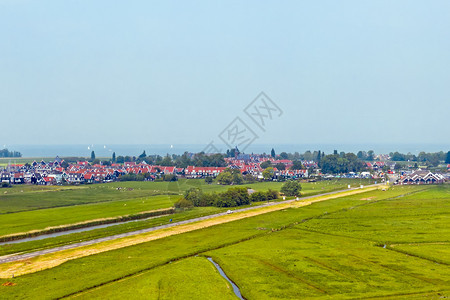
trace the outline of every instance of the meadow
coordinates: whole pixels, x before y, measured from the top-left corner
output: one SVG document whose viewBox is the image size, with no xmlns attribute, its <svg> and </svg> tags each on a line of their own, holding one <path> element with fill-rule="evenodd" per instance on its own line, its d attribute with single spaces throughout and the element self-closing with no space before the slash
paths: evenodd
<svg viewBox="0 0 450 300">
<path fill-rule="evenodd" d="M 41 230 L 51 226 L 58 226 L 68 224 L 72 224 L 89 220 L 101 219 L 140 213 L 141 212 L 171 207 L 181 196 L 173 197 L 162 195 L 160 196 L 152 196 L 128 200 L 121 200 L 74 206 L 53 208 L 5 214 L 0 216 L 0 236 L 7 235 L 35 230 Z"/>
<path fill-rule="evenodd" d="M 0 220 L 0 236 L 40 230 L 51 227 L 60 226 L 96 219 L 118 217 L 171 206 L 182 196 L 176 194 L 194 186 L 207 191 L 227 190 L 228 186 L 214 185 L 205 184 L 203 180 L 181 180 L 177 182 L 166 183 L 156 182 L 129 182 L 83 187 L 81 189 L 89 188 L 96 192 L 104 190 L 108 187 L 107 191 L 116 191 L 119 186 L 124 197 L 128 197 L 129 189 L 148 191 L 155 193 L 169 192 L 176 195 L 160 196 L 153 196 L 129 200 L 95 203 L 75 206 L 61 207 L 6 214 Z M 65 245 L 75 242 L 84 241 L 169 223 L 170 219 L 177 221 L 198 217 L 223 211 L 224 209 L 207 207 L 184 211 L 180 211 L 172 215 L 147 220 L 115 225 L 107 228 L 95 229 L 86 232 L 74 233 L 62 236 L 27 242 L 0 245 L 0 256 L 20 252 L 27 252 Z M 303 183 L 303 195 L 309 195 L 347 188 L 348 184 L 358 186 L 362 183 L 358 180 L 353 180 L 339 179 L 341 180 L 307 183 Z M 277 189 L 281 188 L 282 183 L 276 182 L 251 183 L 250 187 L 258 190 Z M 32 186 L 22 186 L 28 188 L 28 192 L 65 191 L 70 188 L 47 187 L 42 191 Z"/>
<path fill-rule="evenodd" d="M 420 255 L 420 247 L 411 244 L 427 247 L 436 243 L 438 252 L 444 254 L 449 253 L 444 246 L 449 244 L 448 225 L 449 205 L 448 186 L 442 187 L 395 187 L 387 191 L 375 191 L 316 203 L 305 207 L 288 209 L 215 226 L 70 261 L 52 269 L 1 281 L 14 282 L 15 286 L 0 286 L 0 294 L 4 298 L 37 298 L 48 299 L 66 296 L 86 298 L 93 298 L 105 295 L 112 299 L 135 297 L 140 294 L 146 294 L 151 299 L 167 299 L 193 297 L 200 299 L 210 299 L 212 291 L 229 298 L 230 286 L 211 266 L 205 257 L 212 256 L 237 285 L 247 299 L 322 297 L 358 298 L 363 297 L 436 297 L 448 294 L 450 273 L 447 262 Z M 421 229 L 429 219 L 436 228 L 431 232 Z M 390 224 L 392 230 L 375 230 L 379 224 Z M 395 242 L 401 238 L 403 249 Z M 436 214 L 448 217 L 435 219 Z M 382 242 L 391 242 L 384 249 Z M 410 220 L 422 220 L 416 224 Z"/>
<path fill-rule="evenodd" d="M 184 211 L 176 211 L 175 213 L 168 215 L 164 215 L 154 218 L 119 224 L 104 228 L 93 229 L 88 231 L 72 233 L 55 237 L 51 237 L 37 240 L 18 243 L 4 244 L 0 246 L 0 256 L 17 253 L 33 252 L 34 251 L 57 247 L 76 242 L 86 241 L 127 232 L 158 226 L 171 223 L 204 216 L 225 211 L 229 208 L 205 207 L 197 207 Z"/>
<path fill-rule="evenodd" d="M 240 286 L 243 293 L 248 299 L 258 299 L 312 297 L 334 297 L 346 298 L 399 296 L 404 297 L 415 294 L 443 292 L 447 294 L 450 281 L 450 271 L 448 261 L 448 247 L 450 243 L 450 230 L 448 223 L 450 212 L 450 198 L 447 187 L 440 187 L 385 201 L 378 201 L 370 196 L 367 205 L 355 205 L 333 213 L 327 213 L 274 235 L 256 239 L 205 254 L 213 257 Z M 399 246 L 390 245 L 399 242 L 404 243 Z M 435 244 L 438 251 L 432 250 Z"/>
<path fill-rule="evenodd" d="M 4 214 L 25 211 L 40 210 L 48 208 L 67 206 L 77 206 L 85 204 L 118 201 L 152 196 L 157 195 L 172 195 L 177 193 L 163 189 L 159 190 L 157 186 L 141 184 L 132 185 L 128 188 L 126 184 L 118 185 L 108 184 L 90 185 L 63 187 L 45 187 L 41 188 L 37 186 L 17 185 L 9 189 L 1 189 L 0 200 L 0 214 Z M 120 190 L 116 189 L 121 186 Z"/>
<path fill-rule="evenodd" d="M 206 184 L 204 180 L 200 179 L 180 179 L 179 181 L 171 182 L 117 182 L 102 184 L 85 185 L 75 186 L 47 186 L 25 185 L 16 185 L 11 188 L 0 189 L 0 214 L 64 206 L 68 206 L 111 201 L 122 200 L 159 195 L 177 195 L 181 194 L 188 189 L 195 187 L 201 189 L 205 192 L 219 192 L 227 190 L 230 186 L 214 184 Z M 308 195 L 348 188 L 347 185 L 354 187 L 364 184 L 365 185 L 373 183 L 373 180 L 345 179 L 340 179 L 336 180 L 332 180 L 302 183 L 302 194 Z M 279 190 L 283 184 L 282 182 L 257 182 L 241 185 L 259 190 L 265 190 L 269 189 Z"/>
<path fill-rule="evenodd" d="M 48 227 L 77 223 L 95 219 L 117 217 L 152 210 L 172 207 L 184 191 L 195 186 L 206 192 L 226 191 L 229 187 L 216 184 L 207 184 L 202 180 L 195 179 L 187 180 L 183 179 L 176 182 L 117 182 L 104 184 L 64 187 L 44 187 L 21 185 L 6 190 L 7 194 L 0 194 L 0 236 L 36 230 L 41 230 Z M 303 183 L 303 195 L 312 195 L 347 188 L 348 184 L 359 186 L 360 180 L 337 180 L 312 183 Z M 244 185 L 257 190 L 280 189 L 283 183 L 277 182 L 262 182 Z"/>
</svg>

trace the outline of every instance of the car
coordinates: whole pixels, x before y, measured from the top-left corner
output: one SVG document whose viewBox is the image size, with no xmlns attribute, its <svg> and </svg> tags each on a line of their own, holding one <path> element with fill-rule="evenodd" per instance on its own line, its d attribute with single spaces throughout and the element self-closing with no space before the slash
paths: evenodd
<svg viewBox="0 0 450 300">
<path fill-rule="evenodd" d="M 234 212 L 232 210 L 228 210 L 227 213 L 228 214 L 230 214 Z"/>
</svg>

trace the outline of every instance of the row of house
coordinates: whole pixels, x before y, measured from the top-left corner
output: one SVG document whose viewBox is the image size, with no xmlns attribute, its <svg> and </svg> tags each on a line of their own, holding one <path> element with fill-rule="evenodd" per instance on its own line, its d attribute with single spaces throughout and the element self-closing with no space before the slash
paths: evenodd
<svg viewBox="0 0 450 300">
<path fill-rule="evenodd" d="M 399 179 L 398 179 L 397 183 L 401 185 L 412 184 L 433 184 L 444 183 L 445 179 L 445 177 L 441 174 L 437 173 L 433 173 L 429 171 L 423 170 L 418 170 L 416 171 L 411 173 L 403 176 Z"/>
<path fill-rule="evenodd" d="M 66 182 L 70 184 L 77 184 L 116 181 L 121 175 L 132 174 L 147 174 L 146 179 L 153 180 L 163 175 L 172 174 L 192 178 L 216 177 L 227 168 L 237 169 L 244 175 L 248 174 L 261 179 L 263 170 L 260 165 L 263 161 L 270 160 L 272 164 L 283 163 L 287 167 L 286 170 L 280 170 L 274 169 L 276 177 L 281 176 L 285 178 L 299 178 L 308 176 L 307 170 L 289 170 L 288 168 L 293 165 L 291 160 L 276 160 L 272 158 L 262 158 L 256 155 L 250 155 L 247 157 L 240 158 L 238 157 L 226 159 L 227 167 L 203 167 L 189 166 L 185 168 L 179 168 L 172 166 L 166 166 L 150 165 L 144 162 L 139 163 L 133 162 L 126 162 L 123 164 L 114 164 L 108 165 L 96 164 L 92 165 L 86 161 L 81 161 L 71 164 L 64 163 L 64 161 L 57 157 L 54 161 L 48 162 L 43 161 L 39 162 L 34 161 L 32 164 L 18 165 L 10 165 L 2 171 L 0 169 L 0 181 L 13 184 L 27 184 L 50 185 Z M 303 162 L 307 164 L 310 162 Z"/>
<path fill-rule="evenodd" d="M 184 169 L 173 166 L 150 165 L 145 162 L 126 162 L 122 164 L 114 164 L 108 165 L 96 164 L 92 165 L 86 161 L 81 161 L 72 164 L 68 164 L 58 157 L 53 161 L 49 162 L 42 161 L 24 165 L 9 165 L 6 169 L 0 170 L 0 182 L 15 184 L 28 184 L 49 185 L 60 184 L 64 182 L 71 184 L 106 182 L 116 181 L 121 176 L 128 174 L 145 175 L 145 180 L 154 180 L 159 177 L 171 174 L 188 178 L 195 178 L 216 177 L 227 168 L 238 170 L 244 175 L 249 174 L 257 178 L 262 178 L 263 169 L 260 164 L 265 161 L 270 161 L 273 166 L 280 163 L 285 165 L 287 169 L 281 170 L 274 168 L 274 178 L 293 179 L 309 177 L 308 171 L 312 168 L 316 170 L 316 174 L 321 174 L 316 162 L 310 161 L 302 161 L 302 165 L 306 168 L 301 170 L 289 170 L 293 164 L 292 160 L 277 159 L 256 155 L 239 156 L 225 159 L 226 167 L 204 167 L 188 166 Z M 405 174 L 398 180 L 398 184 L 419 184 L 440 183 L 445 180 L 444 176 L 426 171 L 418 171 L 412 174 Z M 387 163 L 379 161 L 367 163 L 367 167 L 379 173 Z M 344 174 L 346 178 L 361 178 L 362 174 L 350 174 Z M 377 175 L 383 177 L 383 173 Z M 364 172 L 370 175 L 372 173 Z"/>
</svg>

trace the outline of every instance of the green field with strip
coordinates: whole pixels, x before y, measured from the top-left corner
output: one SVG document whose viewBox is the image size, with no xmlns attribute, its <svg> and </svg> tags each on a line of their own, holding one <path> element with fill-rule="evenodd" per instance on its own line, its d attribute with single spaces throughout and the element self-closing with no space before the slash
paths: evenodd
<svg viewBox="0 0 450 300">
<path fill-rule="evenodd" d="M 206 257 L 212 257 L 238 286 L 245 298 L 250 299 L 347 298 L 376 297 L 437 297 L 448 294 L 450 272 L 447 260 L 436 257 L 448 254 L 450 202 L 448 186 L 420 187 L 395 187 L 387 191 L 378 190 L 316 203 L 303 207 L 286 209 L 169 237 L 141 244 L 69 261 L 54 268 L 2 281 L 16 285 L 0 287 L 0 293 L 8 298 L 56 298 L 65 296 L 85 298 L 96 298 L 106 294 L 110 299 L 126 298 L 145 293 L 149 299 L 170 299 L 195 297 L 199 299 L 209 299 L 212 291 L 229 298 L 230 286 L 211 266 Z M 172 274 L 174 278 L 182 278 L 173 288 L 165 282 Z M 192 269 L 209 276 L 191 276 L 185 269 Z M 65 278 L 79 278 L 67 286 Z M 426 255 L 431 249 L 436 249 L 436 255 Z"/>
</svg>

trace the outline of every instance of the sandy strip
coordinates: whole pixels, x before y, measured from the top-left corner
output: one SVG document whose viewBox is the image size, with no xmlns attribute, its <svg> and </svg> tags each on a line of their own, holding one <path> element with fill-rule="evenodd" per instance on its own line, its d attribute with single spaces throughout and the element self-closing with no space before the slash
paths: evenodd
<svg viewBox="0 0 450 300">
<path fill-rule="evenodd" d="M 343 192 L 336 192 L 336 194 L 321 196 L 303 201 L 301 200 L 289 203 L 284 203 L 231 214 L 197 222 L 159 230 L 137 235 L 77 248 L 44 255 L 24 260 L 2 264 L 0 266 L 0 278 L 11 278 L 13 275 L 18 276 L 35 272 L 55 267 L 67 261 L 87 256 L 121 248 L 139 244 L 166 237 L 196 230 L 234 221 L 271 212 L 293 207 L 301 207 L 309 205 L 313 203 L 374 190 L 380 188 L 375 186 L 366 188 Z"/>
</svg>

